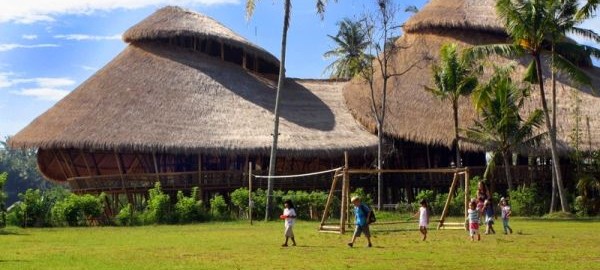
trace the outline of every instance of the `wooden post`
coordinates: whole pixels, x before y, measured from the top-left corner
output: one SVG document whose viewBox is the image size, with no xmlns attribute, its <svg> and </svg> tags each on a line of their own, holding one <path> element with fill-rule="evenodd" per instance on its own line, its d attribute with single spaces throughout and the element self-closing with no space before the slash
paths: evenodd
<svg viewBox="0 0 600 270">
<path fill-rule="evenodd" d="M 123 191 L 125 191 L 125 185 L 124 183 L 125 181 L 123 173 L 123 166 L 122 166 L 120 157 L 116 150 L 115 150 L 114 154 L 117 164 L 121 180 L 122 188 Z"/>
<path fill-rule="evenodd" d="M 468 215 L 469 199 L 469 192 L 470 194 L 469 187 L 469 177 L 468 168 L 465 168 L 464 175 L 465 188 L 464 197 L 464 203 L 465 203 L 464 207 L 465 213 L 464 211 L 465 219 Z"/>
<path fill-rule="evenodd" d="M 224 44 L 221 40 L 220 45 L 220 54 L 221 52 L 220 56 L 222 61 L 226 60 L 225 59 Z"/>
<path fill-rule="evenodd" d="M 349 182 L 349 176 L 348 169 L 349 171 L 348 162 L 348 156 L 347 152 L 344 152 L 344 161 L 345 161 L 343 178 L 342 187 L 342 201 L 341 205 L 340 226 L 340 231 L 342 234 L 345 233 L 347 220 L 348 208 L 348 202 L 349 200 L 348 195 L 349 186 L 348 188 Z"/>
<path fill-rule="evenodd" d="M 247 69 L 247 55 L 245 49 L 243 52 L 242 65 L 244 69 Z"/>
<path fill-rule="evenodd" d="M 200 152 L 198 155 L 198 193 L 200 197 L 201 200 L 204 201 L 203 193 L 202 178 L 202 155 Z"/>
<path fill-rule="evenodd" d="M 455 190 L 458 178 L 458 172 L 455 172 L 453 178 L 453 179 L 447 199 L 443 209 L 442 215 L 440 219 L 440 221 L 437 228 L 439 229 L 443 226 L 446 215 L 447 217 L 448 212 L 448 208 L 453 195 L 454 190 Z"/>
<path fill-rule="evenodd" d="M 249 162 L 248 173 L 249 188 L 248 189 L 249 193 L 248 197 L 249 201 L 248 210 L 249 208 L 249 216 L 250 224 L 253 225 L 252 209 L 254 204 L 252 200 L 252 162 Z"/>
<path fill-rule="evenodd" d="M 153 157 L 153 160 L 155 172 L 156 180 L 158 181 L 160 180 L 158 168 L 156 156 L 156 153 L 154 152 L 152 153 Z"/>
<path fill-rule="evenodd" d="M 331 188 L 329 193 L 323 213 L 322 220 L 321 219 L 320 229 L 322 229 L 323 225 L 324 225 L 326 220 L 329 213 L 330 204 L 331 204 L 334 192 L 337 182 L 337 180 L 339 176 L 339 170 L 336 170 L 333 177 L 332 182 Z"/>
</svg>

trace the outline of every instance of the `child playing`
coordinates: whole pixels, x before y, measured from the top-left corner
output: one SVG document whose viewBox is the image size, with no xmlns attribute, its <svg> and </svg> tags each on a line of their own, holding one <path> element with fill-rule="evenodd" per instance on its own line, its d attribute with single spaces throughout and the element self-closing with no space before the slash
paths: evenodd
<svg viewBox="0 0 600 270">
<path fill-rule="evenodd" d="M 422 241 L 425 241 L 427 236 L 427 228 L 429 221 L 429 214 L 427 202 L 424 198 L 423 200 L 420 201 L 420 203 L 421 207 L 420 207 L 418 212 L 414 215 L 414 217 L 419 216 L 419 229 L 420 231 L 423 235 Z"/>
<path fill-rule="evenodd" d="M 371 238 L 368 221 L 369 213 L 371 211 L 367 205 L 361 202 L 359 197 L 354 196 L 350 199 L 354 206 L 355 218 L 355 230 L 352 237 L 351 242 L 347 243 L 349 247 L 353 247 L 355 241 L 358 236 L 359 238 L 361 234 L 364 234 L 367 239 L 368 243 L 367 247 L 372 247 Z"/>
<path fill-rule="evenodd" d="M 494 210 L 492 205 L 491 200 L 486 200 L 484 204 L 484 208 L 485 218 L 486 229 L 485 234 L 495 234 L 495 231 L 493 227 L 494 221 Z"/>
<path fill-rule="evenodd" d="M 513 231 L 508 224 L 511 213 L 511 209 L 509 205 L 508 206 L 508 201 L 503 196 L 500 201 L 501 215 L 501 216 L 503 223 L 504 234 L 508 234 L 508 232 L 513 233 Z"/>
<path fill-rule="evenodd" d="M 479 221 L 480 215 L 478 210 L 476 209 L 477 203 L 471 201 L 470 208 L 468 211 L 469 225 L 469 229 L 470 233 L 471 241 L 474 241 L 474 236 L 477 235 L 477 240 L 480 241 L 479 226 Z"/>
<path fill-rule="evenodd" d="M 285 208 L 283 213 L 280 217 L 280 218 L 285 220 L 284 225 L 285 225 L 285 229 L 284 233 L 285 237 L 285 243 L 281 245 L 283 246 L 281 247 L 287 247 L 288 245 L 288 239 L 291 238 L 292 242 L 292 246 L 296 246 L 296 242 L 294 236 L 293 230 L 293 226 L 295 222 L 296 214 L 294 207 L 294 206 L 291 200 L 287 200 L 283 203 Z"/>
</svg>

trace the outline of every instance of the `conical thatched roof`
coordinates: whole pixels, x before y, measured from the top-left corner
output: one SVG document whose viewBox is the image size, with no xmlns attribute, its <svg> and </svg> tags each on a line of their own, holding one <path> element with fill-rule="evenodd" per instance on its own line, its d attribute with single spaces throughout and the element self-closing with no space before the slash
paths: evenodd
<svg viewBox="0 0 600 270">
<path fill-rule="evenodd" d="M 422 10 L 409 19 L 404 26 L 405 31 L 409 32 L 424 31 L 428 29 L 437 28 L 465 29 L 472 30 L 481 30 L 504 33 L 504 29 L 495 12 L 495 0 L 430 0 L 422 9 Z"/>
<path fill-rule="evenodd" d="M 273 107 L 275 98 L 275 83 L 232 63 L 194 51 L 156 42 L 143 42 L 130 45 L 114 59 L 62 100 L 14 136 L 9 142 L 12 147 L 26 148 L 35 147 L 46 149 L 59 148 L 70 148 L 94 150 L 182 153 L 251 154 L 268 153 L 272 140 Z M 279 146 L 280 152 L 290 155 L 308 156 L 321 155 L 339 155 L 346 151 L 363 151 L 376 145 L 376 137 L 365 130 L 352 116 L 344 105 L 342 92 L 343 82 L 287 79 L 282 93 Z M 160 11 L 169 11 L 175 8 L 167 8 Z"/>
<path fill-rule="evenodd" d="M 160 39 L 165 39 L 179 37 L 187 37 L 206 38 L 221 42 L 236 47 L 244 49 L 245 51 L 254 53 L 269 63 L 279 66 L 279 60 L 274 56 L 268 52 L 252 43 L 212 18 L 205 15 L 174 6 L 169 6 L 162 8 L 129 29 L 123 34 L 123 38 L 127 43 Z"/>
<path fill-rule="evenodd" d="M 446 43 L 455 43 L 463 48 L 478 45 L 506 42 L 506 36 L 496 31 L 483 31 L 480 27 L 468 28 L 469 23 L 458 24 L 453 29 L 451 24 L 442 23 L 437 26 L 430 26 L 426 29 L 412 28 L 416 30 L 406 34 L 395 42 L 408 49 L 403 49 L 393 56 L 393 70 L 402 71 L 415 63 L 419 63 L 405 75 L 393 78 L 389 83 L 388 106 L 385 127 L 385 131 L 388 135 L 407 140 L 425 144 L 444 146 L 450 148 L 454 139 L 452 109 L 449 101 L 440 101 L 430 93 L 424 90 L 424 86 L 433 87 L 431 65 L 438 61 L 440 47 Z M 558 84 L 557 91 L 558 103 L 557 107 L 559 148 L 564 153 L 570 150 L 571 136 L 575 127 L 575 108 L 574 93 L 578 93 L 581 102 L 580 107 L 582 120 L 580 124 L 582 149 L 600 149 L 600 108 L 600 97 L 589 87 L 575 86 L 562 77 Z M 357 119 L 375 133 L 376 126 L 371 113 L 370 94 L 367 85 L 359 79 L 354 79 L 344 88 L 344 95 L 348 106 Z M 460 128 L 470 127 L 477 116 L 469 97 L 460 99 L 459 112 Z M 452 12 L 448 15 L 441 6 L 453 5 L 460 6 L 469 1 L 431 1 L 422 11 L 429 17 L 452 17 Z M 517 65 L 517 74 L 523 74 L 529 58 L 515 59 L 497 58 L 490 59 L 489 64 L 508 65 L 512 63 Z M 539 92 L 534 86 L 532 96 L 526 104 L 525 112 L 541 107 Z M 600 68 L 591 68 L 586 70 L 594 79 L 594 89 L 600 89 Z M 479 146 L 463 143 L 462 148 L 468 150 L 482 150 Z M 547 98 L 550 98 L 551 82 L 546 80 Z M 414 23 L 417 19 L 427 17 L 419 12 L 410 22 Z M 481 1 L 493 7 L 495 1 Z M 474 22 L 478 22 L 479 14 L 474 13 Z M 547 58 L 545 71 L 549 72 Z M 546 78 L 550 77 L 547 72 Z"/>
</svg>

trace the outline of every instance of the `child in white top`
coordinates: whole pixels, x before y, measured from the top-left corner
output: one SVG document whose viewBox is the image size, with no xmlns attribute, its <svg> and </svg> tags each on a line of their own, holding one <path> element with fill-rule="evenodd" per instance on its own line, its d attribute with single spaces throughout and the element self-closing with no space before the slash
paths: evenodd
<svg viewBox="0 0 600 270">
<path fill-rule="evenodd" d="M 418 212 L 414 215 L 414 217 L 419 216 L 419 229 L 423 236 L 422 240 L 425 241 L 427 237 L 427 229 L 429 221 L 429 214 L 427 202 L 424 198 L 423 200 L 420 201 L 420 203 L 421 207 L 420 207 Z"/>
<path fill-rule="evenodd" d="M 511 209 L 507 201 L 503 196 L 500 201 L 501 215 L 501 216 L 503 223 L 504 234 L 507 234 L 509 231 L 512 235 L 513 230 L 512 229 L 508 224 L 511 213 Z"/>
<path fill-rule="evenodd" d="M 286 220 L 284 221 L 285 229 L 284 233 L 285 237 L 285 243 L 281 245 L 283 246 L 281 247 L 287 247 L 288 245 L 288 241 L 291 237 L 292 242 L 292 246 L 296 246 L 296 243 L 293 231 L 293 226 L 295 222 L 296 217 L 296 213 L 294 207 L 294 206 L 291 200 L 286 200 L 284 203 L 284 210 L 283 215 L 280 216 L 280 218 Z"/>
<path fill-rule="evenodd" d="M 476 209 L 477 205 L 477 203 L 475 202 L 471 202 L 470 204 L 470 208 L 468 211 L 469 225 L 469 229 L 471 240 L 471 241 L 475 241 L 474 240 L 475 235 L 477 235 L 477 240 L 480 241 L 481 237 L 480 238 L 479 230 L 480 214 L 478 210 Z"/>
</svg>

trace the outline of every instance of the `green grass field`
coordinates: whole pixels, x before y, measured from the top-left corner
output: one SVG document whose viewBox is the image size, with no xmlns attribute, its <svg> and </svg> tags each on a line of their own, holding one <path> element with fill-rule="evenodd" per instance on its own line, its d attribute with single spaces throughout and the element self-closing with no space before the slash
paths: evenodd
<svg viewBox="0 0 600 270">
<path fill-rule="evenodd" d="M 516 219 L 511 221 L 515 234 L 503 235 L 499 226 L 496 235 L 482 235 L 481 242 L 470 242 L 465 231 L 456 230 L 430 231 L 429 240 L 421 243 L 419 231 L 374 232 L 374 247 L 369 249 L 364 239 L 359 239 L 354 249 L 346 246 L 351 234 L 342 235 L 319 233 L 314 222 L 298 222 L 295 229 L 298 247 L 281 248 L 283 224 L 279 222 L 257 223 L 252 226 L 245 222 L 214 223 L 178 226 L 67 228 L 23 229 L 11 227 L 0 231 L 0 269 L 348 269 L 465 269 L 476 263 L 483 269 L 600 269 L 600 221 L 537 221 Z"/>
</svg>

